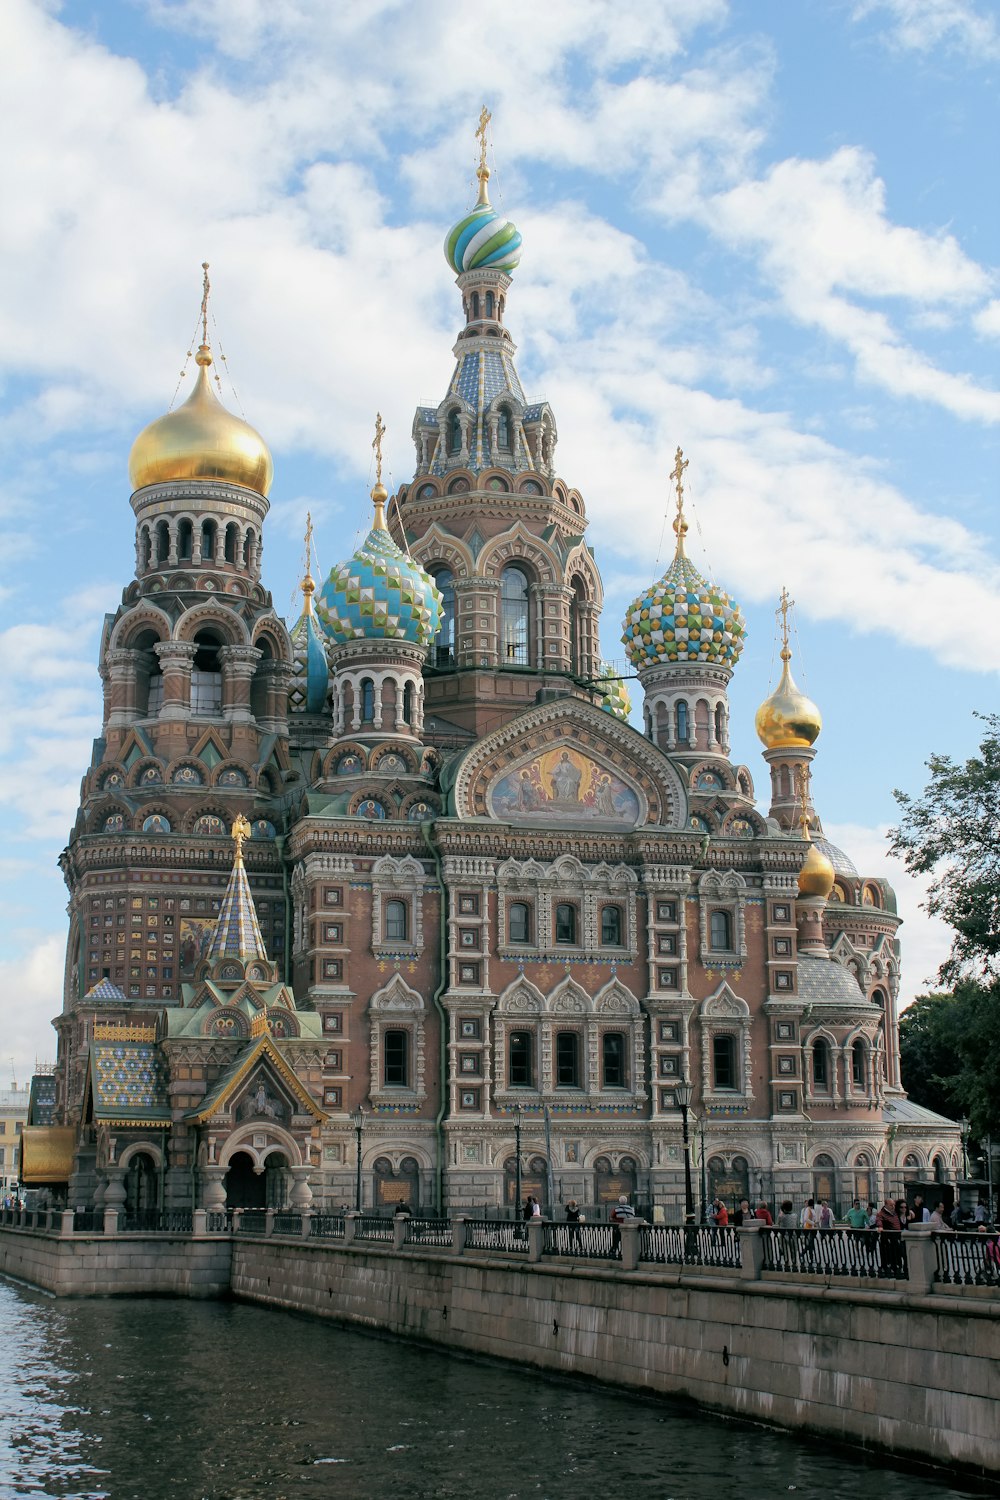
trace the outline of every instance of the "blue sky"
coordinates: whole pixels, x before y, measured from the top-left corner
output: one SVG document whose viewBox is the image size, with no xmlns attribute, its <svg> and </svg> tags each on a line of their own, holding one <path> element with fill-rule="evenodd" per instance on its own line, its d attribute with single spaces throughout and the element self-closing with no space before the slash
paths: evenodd
<svg viewBox="0 0 1000 1500">
<path fill-rule="evenodd" d="M 446 229 L 473 201 L 475 120 L 484 101 L 494 113 L 491 192 L 525 236 L 508 312 L 525 390 L 552 402 L 559 425 L 558 471 L 583 492 L 607 592 L 602 648 L 617 659 L 623 608 L 670 560 L 661 531 L 675 446 L 685 448 L 695 561 L 741 600 L 751 634 L 733 682 L 734 751 L 768 795 L 752 714 L 775 680 L 774 607 L 783 584 L 796 600 L 795 674 L 825 714 L 813 789 L 828 832 L 866 869 L 894 879 L 905 917 L 905 993 L 919 993 L 943 956 L 948 937 L 919 911 L 919 889 L 883 857 L 894 786 L 919 789 L 932 751 L 967 755 L 978 741 L 974 710 L 996 706 L 998 347 L 996 100 L 1000 26 L 988 0 L 676 0 L 658 5 L 587 0 L 470 8 L 440 1 L 329 5 L 325 0 L 7 0 L 0 15 L 0 82 L 6 115 L 0 157 L 0 434 L 4 455 L 0 561 L 0 886 L 5 1027 L 0 1050 L 21 1077 L 54 1049 L 48 1021 L 60 1009 L 66 897 L 57 868 L 100 717 L 98 631 L 135 567 L 126 462 L 134 433 L 169 406 L 197 316 L 201 260 L 212 262 L 215 326 L 244 412 L 272 444 L 276 469 L 263 569 L 278 608 L 294 616 L 306 509 L 312 509 L 322 570 L 348 554 L 367 519 L 373 413 L 385 414 L 390 480 L 411 477 L 413 407 L 445 391 L 460 304 L 440 249 Z"/>
</svg>

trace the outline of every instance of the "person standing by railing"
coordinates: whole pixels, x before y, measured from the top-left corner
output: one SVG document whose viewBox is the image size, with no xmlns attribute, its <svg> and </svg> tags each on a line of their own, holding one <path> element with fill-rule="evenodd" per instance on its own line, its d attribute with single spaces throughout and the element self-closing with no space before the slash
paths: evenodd
<svg viewBox="0 0 1000 1500">
<path fill-rule="evenodd" d="M 786 1200 L 781 1203 L 777 1221 L 777 1228 L 785 1230 L 794 1230 L 799 1228 L 799 1222 L 795 1213 L 792 1200 Z"/>
<path fill-rule="evenodd" d="M 845 1217 L 849 1228 L 855 1230 L 863 1230 L 869 1227 L 869 1216 L 866 1210 L 862 1207 L 860 1199 L 855 1198 Z"/>
<path fill-rule="evenodd" d="M 895 1202 L 888 1197 L 877 1215 L 877 1227 L 880 1237 L 879 1242 L 881 1253 L 882 1268 L 886 1275 L 895 1277 L 901 1268 L 903 1259 L 902 1234 L 902 1225 Z"/>
<path fill-rule="evenodd" d="M 774 1222 L 771 1212 L 762 1198 L 758 1203 L 754 1212 L 756 1219 L 760 1221 L 767 1227 L 772 1227 Z"/>
</svg>

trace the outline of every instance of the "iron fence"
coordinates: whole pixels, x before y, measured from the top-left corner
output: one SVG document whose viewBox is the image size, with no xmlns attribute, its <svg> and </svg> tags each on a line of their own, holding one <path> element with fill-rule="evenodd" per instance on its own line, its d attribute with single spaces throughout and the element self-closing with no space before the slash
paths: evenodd
<svg viewBox="0 0 1000 1500">
<path fill-rule="evenodd" d="M 981 1235 L 977 1233 L 934 1234 L 937 1261 L 936 1282 L 959 1286 L 1000 1286 L 1000 1239 L 995 1235 Z"/>
<path fill-rule="evenodd" d="M 764 1269 L 771 1271 L 840 1276 L 908 1280 L 907 1260 L 902 1236 L 899 1232 L 841 1228 L 826 1230 L 807 1230 L 764 1228 L 761 1232 L 764 1250 Z"/>
<path fill-rule="evenodd" d="M 493 1251 L 504 1253 L 528 1255 L 527 1229 L 523 1222 L 506 1220 L 466 1219 L 466 1248 Z"/>
<path fill-rule="evenodd" d="M 404 1244 L 411 1245 L 449 1247 L 453 1246 L 453 1230 L 451 1221 L 446 1219 L 426 1219 L 410 1217 L 405 1221 Z"/>
<path fill-rule="evenodd" d="M 234 1215 L 233 1227 L 235 1232 L 243 1234 L 254 1234 L 263 1235 L 266 1230 L 267 1215 L 265 1210 L 243 1210 L 238 1216 Z"/>
<path fill-rule="evenodd" d="M 598 1259 L 620 1259 L 621 1232 L 616 1225 L 601 1223 L 553 1223 L 545 1222 L 543 1227 L 542 1254 Z"/>
<path fill-rule="evenodd" d="M 273 1217 L 272 1233 L 276 1235 L 295 1236 L 301 1236 L 302 1230 L 302 1216 L 298 1213 L 286 1213 L 276 1212 Z"/>
<path fill-rule="evenodd" d="M 321 1214 L 313 1215 L 310 1227 L 311 1237 L 341 1239 L 345 1238 L 345 1217 L 343 1213 L 337 1214 Z"/>
<path fill-rule="evenodd" d="M 391 1217 L 386 1218 L 370 1215 L 361 1215 L 355 1219 L 354 1239 L 362 1241 L 387 1242 L 392 1243 L 394 1238 L 393 1221 Z"/>
</svg>

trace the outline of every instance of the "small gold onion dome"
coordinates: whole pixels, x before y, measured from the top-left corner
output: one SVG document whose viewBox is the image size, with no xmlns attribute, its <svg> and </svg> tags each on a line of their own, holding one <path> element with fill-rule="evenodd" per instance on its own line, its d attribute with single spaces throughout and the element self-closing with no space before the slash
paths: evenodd
<svg viewBox="0 0 1000 1500">
<path fill-rule="evenodd" d="M 149 424 L 136 438 L 129 457 L 130 478 L 134 491 L 153 484 L 175 481 L 222 481 L 249 489 L 267 497 L 273 477 L 273 464 L 270 451 L 257 430 L 225 409 L 214 392 L 208 372 L 213 360 L 209 346 L 202 343 L 196 357 L 199 369 L 194 391 L 180 407 Z"/>
<path fill-rule="evenodd" d="M 827 900 L 835 882 L 835 871 L 830 859 L 811 842 L 807 854 L 799 873 L 798 882 L 798 894 L 802 897 L 816 897 Z"/>
<path fill-rule="evenodd" d="M 822 729 L 822 718 L 818 707 L 797 688 L 790 671 L 790 654 L 786 650 L 782 652 L 783 666 L 781 678 L 776 689 L 758 708 L 755 719 L 756 732 L 766 749 L 810 747 L 815 743 Z"/>
</svg>

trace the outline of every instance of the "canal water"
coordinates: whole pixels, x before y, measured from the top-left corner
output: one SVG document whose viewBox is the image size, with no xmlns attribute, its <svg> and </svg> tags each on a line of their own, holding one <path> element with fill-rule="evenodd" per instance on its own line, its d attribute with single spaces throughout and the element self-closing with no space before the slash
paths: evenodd
<svg viewBox="0 0 1000 1500">
<path fill-rule="evenodd" d="M 142 1299 L 58 1301 L 0 1281 L 0 1495 L 112 1500 L 489 1500 L 572 1500 L 636 1495 L 664 1500 L 716 1500 L 728 1491 L 748 1500 L 790 1495 L 795 1500 L 942 1500 L 974 1493 L 966 1488 L 777 1433 L 644 1400 L 349 1331 L 327 1323 L 241 1304 Z"/>
</svg>

